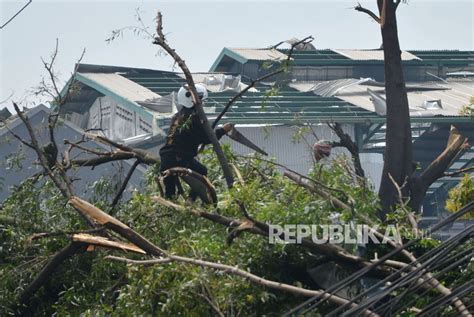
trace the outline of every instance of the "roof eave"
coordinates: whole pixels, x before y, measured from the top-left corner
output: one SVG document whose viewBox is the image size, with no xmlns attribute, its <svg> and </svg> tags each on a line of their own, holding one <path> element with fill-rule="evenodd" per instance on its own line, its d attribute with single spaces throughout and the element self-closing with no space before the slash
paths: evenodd
<svg viewBox="0 0 474 317">
<path fill-rule="evenodd" d="M 244 57 L 231 49 L 226 47 L 225 46 L 215 61 L 212 65 L 209 71 L 210 72 L 215 72 L 218 66 L 221 62 L 223 58 L 227 56 L 228 57 L 235 60 L 241 64 L 245 64 L 249 60 Z"/>
<path fill-rule="evenodd" d="M 151 119 L 153 118 L 153 114 L 149 112 L 143 108 L 137 103 L 122 96 L 92 80 L 84 76 L 80 73 L 76 73 L 76 74 L 73 78 L 94 89 L 98 91 L 106 96 L 109 96 L 119 103 L 138 113 L 144 117 Z"/>
</svg>

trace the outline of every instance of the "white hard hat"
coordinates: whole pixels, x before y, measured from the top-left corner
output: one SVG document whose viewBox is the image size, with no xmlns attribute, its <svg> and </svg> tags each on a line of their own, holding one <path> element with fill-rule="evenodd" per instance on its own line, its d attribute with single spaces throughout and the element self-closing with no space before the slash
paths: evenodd
<svg viewBox="0 0 474 317">
<path fill-rule="evenodd" d="M 190 91 L 185 86 L 181 87 L 178 92 L 177 99 L 178 104 L 179 104 L 186 108 L 191 108 L 194 106 L 191 94 Z M 202 101 L 208 97 L 208 93 L 206 88 L 204 85 L 200 84 L 196 84 L 195 86 L 198 94 Z"/>
</svg>

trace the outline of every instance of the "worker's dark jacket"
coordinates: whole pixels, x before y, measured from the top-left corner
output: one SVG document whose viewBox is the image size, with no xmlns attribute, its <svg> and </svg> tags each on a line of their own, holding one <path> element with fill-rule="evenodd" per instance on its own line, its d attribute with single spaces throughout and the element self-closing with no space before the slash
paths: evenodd
<svg viewBox="0 0 474 317">
<path fill-rule="evenodd" d="M 172 153 L 176 154 L 184 158 L 191 159 L 197 155 L 199 144 L 207 144 L 211 143 L 205 132 L 203 125 L 194 109 L 190 109 L 183 107 L 180 111 L 173 116 L 165 145 L 160 150 L 160 155 Z M 219 128 L 215 130 L 217 138 L 220 139 L 225 133 L 224 129 Z"/>
</svg>

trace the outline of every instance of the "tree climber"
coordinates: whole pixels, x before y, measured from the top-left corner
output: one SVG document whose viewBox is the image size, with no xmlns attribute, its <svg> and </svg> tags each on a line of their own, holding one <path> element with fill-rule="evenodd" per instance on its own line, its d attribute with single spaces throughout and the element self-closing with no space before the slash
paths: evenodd
<svg viewBox="0 0 474 317">
<path fill-rule="evenodd" d="M 183 167 L 188 168 L 204 176 L 207 176 L 207 168 L 195 158 L 198 153 L 198 149 L 201 144 L 207 144 L 211 143 L 204 130 L 203 123 L 200 119 L 195 109 L 191 94 L 186 85 L 178 90 L 177 103 L 183 107 L 173 116 L 165 144 L 160 150 L 161 163 L 160 170 L 162 173 L 168 169 L 174 167 Z M 176 189 L 179 181 L 177 175 L 170 175 L 163 179 L 165 187 L 165 198 L 172 198 L 176 193 Z M 221 128 L 217 128 L 215 132 L 218 139 L 233 129 L 233 124 L 227 123 Z M 196 90 L 201 100 L 205 100 L 208 95 L 206 87 L 200 84 L 195 84 Z M 197 198 L 197 193 L 191 189 L 189 197 L 193 200 Z M 183 194 L 180 187 L 178 194 Z"/>
</svg>

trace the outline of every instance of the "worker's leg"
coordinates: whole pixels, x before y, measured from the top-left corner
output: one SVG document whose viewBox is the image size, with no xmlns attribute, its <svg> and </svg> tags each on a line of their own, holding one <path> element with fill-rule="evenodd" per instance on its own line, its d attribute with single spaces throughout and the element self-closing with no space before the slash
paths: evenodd
<svg viewBox="0 0 474 317">
<path fill-rule="evenodd" d="M 165 187 L 165 197 L 168 199 L 172 198 L 175 195 L 177 183 L 179 180 L 177 176 L 168 176 L 163 179 L 163 180 Z M 160 172 L 163 172 L 168 169 L 174 167 L 178 166 L 178 161 L 177 163 L 175 154 L 171 153 L 169 154 L 165 154 L 161 156 Z"/>
<path fill-rule="evenodd" d="M 192 170 L 204 176 L 207 176 L 207 167 L 195 159 L 192 159 L 189 164 L 188 167 Z"/>
<path fill-rule="evenodd" d="M 204 176 L 207 176 L 207 170 L 206 166 L 205 166 L 195 159 L 192 159 L 189 164 L 188 167 L 192 170 Z M 191 191 L 189 196 L 190 196 L 191 199 L 194 200 L 197 198 L 197 193 L 193 191 Z"/>
</svg>

